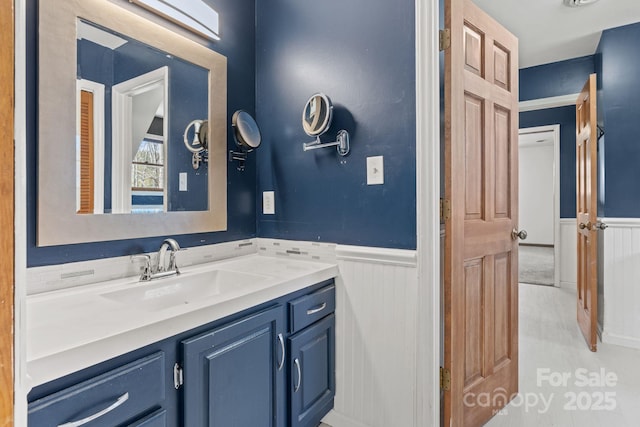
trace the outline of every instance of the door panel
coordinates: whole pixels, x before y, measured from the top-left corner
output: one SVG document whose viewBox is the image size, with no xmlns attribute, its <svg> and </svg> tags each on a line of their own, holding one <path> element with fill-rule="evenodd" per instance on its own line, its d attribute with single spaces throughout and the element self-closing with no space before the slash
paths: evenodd
<svg viewBox="0 0 640 427">
<path fill-rule="evenodd" d="M 518 227 L 517 165 L 518 93 L 517 70 L 518 40 L 468 0 L 445 0 L 446 27 L 451 30 L 451 46 L 445 53 L 445 197 L 450 201 L 451 215 L 445 222 L 444 310 L 445 314 L 445 366 L 451 373 L 451 386 L 444 394 L 444 424 L 448 426 L 481 426 L 514 397 L 518 387 L 517 241 L 512 238 L 512 231 Z M 490 405 L 483 404 L 478 396 L 489 396 Z"/>
<path fill-rule="evenodd" d="M 587 81 L 576 103 L 576 162 L 577 181 L 576 185 L 577 197 L 577 234 L 578 238 L 577 247 L 577 321 L 591 351 L 597 350 L 597 205 L 597 158 L 596 75 L 592 74 Z"/>
</svg>

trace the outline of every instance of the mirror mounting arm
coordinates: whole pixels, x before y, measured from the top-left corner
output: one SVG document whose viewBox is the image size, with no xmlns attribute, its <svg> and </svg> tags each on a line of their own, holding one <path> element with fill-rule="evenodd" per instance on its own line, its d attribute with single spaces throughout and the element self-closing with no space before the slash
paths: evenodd
<svg viewBox="0 0 640 427">
<path fill-rule="evenodd" d="M 244 171 L 245 169 L 245 163 L 247 158 L 247 154 L 253 150 L 243 151 L 236 151 L 230 150 L 229 153 L 229 162 L 237 161 L 238 162 L 237 166 L 237 170 L 240 171 Z"/>
<path fill-rule="evenodd" d="M 322 148 L 331 147 L 335 146 L 339 155 L 344 156 L 348 154 L 350 150 L 350 146 L 349 133 L 345 130 L 340 130 L 337 135 L 336 141 L 328 143 L 321 143 L 320 137 L 318 135 L 315 141 L 308 143 L 303 143 L 303 151 L 307 151 Z"/>
</svg>

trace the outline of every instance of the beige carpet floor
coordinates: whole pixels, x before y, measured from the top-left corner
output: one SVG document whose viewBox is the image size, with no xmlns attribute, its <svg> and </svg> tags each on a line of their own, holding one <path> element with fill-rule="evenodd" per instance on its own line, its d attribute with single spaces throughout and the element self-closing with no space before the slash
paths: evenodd
<svg viewBox="0 0 640 427">
<path fill-rule="evenodd" d="M 519 282 L 523 283 L 545 285 L 554 285 L 554 251 L 553 247 L 546 247 L 522 246 L 519 247 Z"/>
</svg>

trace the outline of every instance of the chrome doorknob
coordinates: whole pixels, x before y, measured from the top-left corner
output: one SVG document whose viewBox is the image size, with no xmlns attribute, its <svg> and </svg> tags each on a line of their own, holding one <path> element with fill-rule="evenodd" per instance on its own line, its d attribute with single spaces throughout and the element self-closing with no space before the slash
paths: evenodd
<svg viewBox="0 0 640 427">
<path fill-rule="evenodd" d="M 595 226 L 597 228 L 601 230 L 604 230 L 609 227 L 608 226 L 606 223 L 601 222 L 597 222 Z"/>
<path fill-rule="evenodd" d="M 522 230 L 518 231 L 517 229 L 513 229 L 511 235 L 512 235 L 512 239 L 515 240 L 519 238 L 521 240 L 526 240 L 527 236 L 527 234 L 526 230 Z"/>
<path fill-rule="evenodd" d="M 593 229 L 592 223 L 588 222 L 586 224 L 584 223 L 579 223 L 578 227 L 582 230 L 586 229 L 588 230 L 592 230 L 592 227 Z"/>
</svg>

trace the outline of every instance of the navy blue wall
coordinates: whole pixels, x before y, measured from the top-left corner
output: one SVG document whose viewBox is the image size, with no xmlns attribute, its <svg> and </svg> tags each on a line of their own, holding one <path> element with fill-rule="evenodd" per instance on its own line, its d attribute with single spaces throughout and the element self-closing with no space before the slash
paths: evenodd
<svg viewBox="0 0 640 427">
<path fill-rule="evenodd" d="M 587 56 L 533 67 L 524 68 L 519 70 L 519 99 L 521 101 L 579 93 L 582 89 L 589 75 L 594 72 L 595 67 L 594 60 L 594 55 Z"/>
<path fill-rule="evenodd" d="M 640 139 L 637 128 L 640 117 L 640 83 L 638 79 L 640 72 L 640 23 L 631 25 L 607 30 L 603 33 L 597 53 L 598 68 L 602 69 L 600 93 L 601 97 L 598 114 L 604 126 L 606 143 L 601 143 L 600 149 L 604 149 L 604 204 L 602 214 L 608 217 L 640 218 L 640 166 Z"/>
<path fill-rule="evenodd" d="M 519 69 L 520 101 L 574 94 L 581 91 L 590 74 L 595 72 L 595 60 L 593 55 L 527 68 Z M 576 214 L 575 171 L 575 106 L 570 106 L 524 112 L 520 113 L 520 128 L 560 124 L 560 218 L 575 218 Z"/>
<path fill-rule="evenodd" d="M 157 250 L 164 236 L 149 238 L 40 248 L 36 246 L 37 192 L 37 75 L 38 71 L 37 50 L 37 0 L 27 0 L 27 168 L 30 172 L 27 177 L 27 260 L 28 266 L 46 265 L 124 255 Z M 228 144 L 229 149 L 235 146 L 231 132 L 230 117 L 236 109 L 243 109 L 255 115 L 255 7 L 254 0 L 207 0 L 222 16 L 223 39 L 211 44 L 211 48 L 226 56 L 228 61 L 228 91 L 227 104 L 229 121 Z M 256 233 L 255 206 L 256 169 L 254 156 L 250 156 L 245 172 L 238 172 L 232 164 L 228 168 L 228 232 L 205 233 L 174 236 L 183 247 L 195 246 L 254 237 Z M 52 184 L 43 191 L 55 191 L 56 182 Z"/>
<path fill-rule="evenodd" d="M 258 160 L 258 234 L 262 237 L 334 242 L 348 244 L 412 249 L 416 247 L 415 122 L 415 57 L 414 0 L 386 0 L 373 3 L 367 0 L 286 1 L 278 0 L 259 0 L 257 4 L 257 116 L 263 135 L 263 144 L 256 153 Z M 322 141 L 333 140 L 338 130 L 345 128 L 351 134 L 351 153 L 342 159 L 333 148 L 303 152 L 302 143 L 313 140 L 304 133 L 301 123 L 302 110 L 308 98 L 315 92 L 325 92 L 335 105 L 333 125 Z M 366 186 L 366 157 L 384 155 L 384 185 Z M 262 191 L 275 190 L 275 215 L 262 215 L 260 208 Z"/>
<path fill-rule="evenodd" d="M 576 214 L 576 195 L 575 190 L 576 186 L 575 157 L 576 150 L 575 125 L 575 106 L 567 106 L 520 113 L 520 128 L 524 128 L 560 124 L 560 218 L 575 218 Z"/>
</svg>

